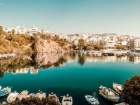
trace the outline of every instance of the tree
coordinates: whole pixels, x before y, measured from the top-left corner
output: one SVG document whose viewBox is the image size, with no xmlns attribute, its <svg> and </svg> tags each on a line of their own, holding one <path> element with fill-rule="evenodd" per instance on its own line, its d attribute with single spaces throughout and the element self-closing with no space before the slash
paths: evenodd
<svg viewBox="0 0 140 105">
<path fill-rule="evenodd" d="M 86 46 L 87 50 L 93 50 L 94 48 L 94 47 L 93 43 L 87 43 Z"/>
<path fill-rule="evenodd" d="M 118 47 L 117 45 L 117 49 L 120 49 L 125 50 L 127 47 L 123 45 L 119 45 Z"/>
<path fill-rule="evenodd" d="M 84 38 L 83 40 L 82 38 L 78 40 L 78 49 L 82 50 L 84 46 L 85 43 Z"/>
<path fill-rule="evenodd" d="M 0 36 L 3 32 L 3 28 L 4 27 L 0 26 Z"/>
<path fill-rule="evenodd" d="M 103 46 L 99 44 L 96 44 L 95 43 L 94 48 L 98 50 L 104 49 L 104 47 Z"/>
<path fill-rule="evenodd" d="M 122 92 L 122 97 L 124 101 L 131 105 L 139 105 L 140 103 L 140 76 L 137 75 L 133 77 L 129 80 L 128 79 L 124 85 L 124 88 Z"/>
<path fill-rule="evenodd" d="M 15 29 L 12 29 L 12 34 L 15 34 Z"/>
</svg>

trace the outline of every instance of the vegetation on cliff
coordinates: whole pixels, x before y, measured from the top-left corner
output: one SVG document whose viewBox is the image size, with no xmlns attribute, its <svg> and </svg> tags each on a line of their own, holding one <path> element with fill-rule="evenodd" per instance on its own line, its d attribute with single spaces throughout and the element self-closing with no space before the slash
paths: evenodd
<svg viewBox="0 0 140 105">
<path fill-rule="evenodd" d="M 1 26 L 0 29 L 0 54 L 7 53 L 31 53 L 32 51 L 31 44 L 32 46 L 32 37 L 28 35 L 24 35 L 14 34 L 14 32 L 11 34 L 9 34 L 5 32 L 4 33 Z"/>
<path fill-rule="evenodd" d="M 53 42 L 57 43 L 55 47 L 57 47 L 59 45 L 62 49 L 67 50 L 69 49 L 67 45 L 68 45 L 68 43 L 66 39 L 58 37 L 60 36 L 58 35 L 51 36 L 51 34 L 44 34 L 38 33 L 33 35 L 33 36 L 26 34 L 15 34 L 15 32 L 13 29 L 11 33 L 7 33 L 3 31 L 3 27 L 1 25 L 0 27 L 0 54 L 11 53 L 32 53 L 34 52 L 36 48 L 36 44 L 41 40 L 47 40 L 48 43 L 47 43 L 49 46 L 49 42 Z"/>
</svg>

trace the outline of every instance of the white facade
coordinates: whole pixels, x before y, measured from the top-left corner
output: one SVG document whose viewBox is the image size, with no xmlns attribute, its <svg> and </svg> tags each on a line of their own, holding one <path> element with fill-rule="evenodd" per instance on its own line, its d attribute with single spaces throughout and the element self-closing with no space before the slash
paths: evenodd
<svg viewBox="0 0 140 105">
<path fill-rule="evenodd" d="M 115 46 L 115 45 L 114 41 L 110 40 L 109 40 L 105 42 L 105 47 L 108 48 L 114 48 Z"/>
<path fill-rule="evenodd" d="M 42 31 L 38 28 L 36 27 L 32 27 L 28 29 L 28 33 L 31 35 L 36 34 L 39 32 L 40 32 Z"/>
<path fill-rule="evenodd" d="M 26 34 L 28 30 L 28 29 L 23 26 L 17 26 L 15 29 L 15 33 L 18 34 Z"/>
<path fill-rule="evenodd" d="M 140 39 L 131 39 L 130 42 L 130 48 L 133 50 L 140 50 Z"/>
<path fill-rule="evenodd" d="M 126 46 L 127 45 L 127 41 L 123 41 L 122 40 L 121 45 Z"/>
</svg>

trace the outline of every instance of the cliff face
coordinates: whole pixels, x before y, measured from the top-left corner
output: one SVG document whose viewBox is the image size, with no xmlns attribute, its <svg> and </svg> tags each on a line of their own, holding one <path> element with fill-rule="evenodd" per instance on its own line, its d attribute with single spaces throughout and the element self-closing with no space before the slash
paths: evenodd
<svg viewBox="0 0 140 105">
<path fill-rule="evenodd" d="M 45 39 L 39 39 L 35 44 L 35 49 L 34 49 L 36 53 L 47 53 L 45 52 L 50 53 L 64 53 L 65 52 L 63 48 L 57 43 L 53 41 L 43 40 Z"/>
</svg>

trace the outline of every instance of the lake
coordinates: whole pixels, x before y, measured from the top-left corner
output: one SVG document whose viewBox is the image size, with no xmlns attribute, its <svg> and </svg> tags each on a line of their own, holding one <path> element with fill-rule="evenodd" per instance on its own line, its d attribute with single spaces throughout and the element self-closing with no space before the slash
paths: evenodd
<svg viewBox="0 0 140 105">
<path fill-rule="evenodd" d="M 34 92 L 35 93 L 39 91 L 37 90 L 40 90 L 47 93 L 48 95 L 51 91 L 52 92 L 56 93 L 59 97 L 61 102 L 61 98 L 60 96 L 64 95 L 69 94 L 73 97 L 74 105 L 88 105 L 88 104 L 85 100 L 84 95 L 88 94 L 92 94 L 96 91 L 96 96 L 99 100 L 101 104 L 102 105 L 112 105 L 113 103 L 105 100 L 105 99 L 98 95 L 98 87 L 101 85 L 112 88 L 112 83 L 115 82 L 120 84 L 124 84 L 126 80 L 130 79 L 132 76 L 136 75 L 140 75 L 140 57 L 136 56 L 130 57 L 132 56 L 124 56 L 120 57 L 112 56 L 107 56 L 97 57 L 90 55 L 79 54 L 75 53 L 70 53 L 72 54 L 37 54 L 33 56 L 20 56 L 13 58 L 1 59 L 0 62 L 0 71 L 1 69 L 0 76 L 0 85 L 4 87 L 7 86 L 13 86 L 11 91 L 15 91 L 21 92 L 21 91 L 26 89 L 30 92 Z"/>
</svg>

